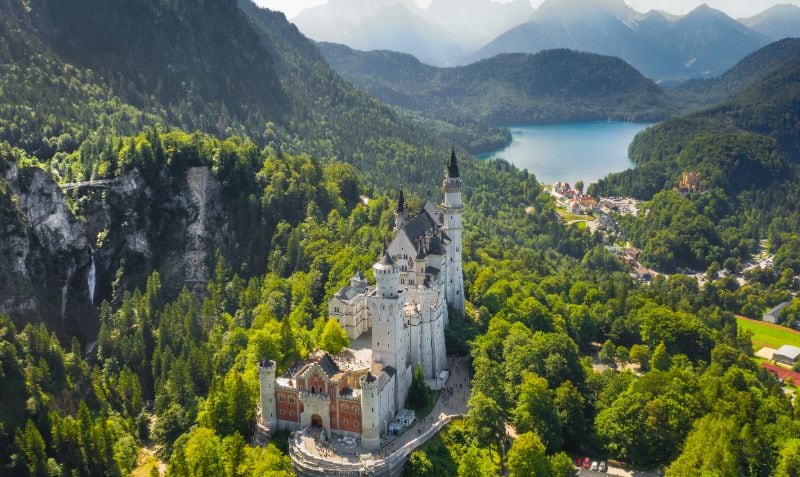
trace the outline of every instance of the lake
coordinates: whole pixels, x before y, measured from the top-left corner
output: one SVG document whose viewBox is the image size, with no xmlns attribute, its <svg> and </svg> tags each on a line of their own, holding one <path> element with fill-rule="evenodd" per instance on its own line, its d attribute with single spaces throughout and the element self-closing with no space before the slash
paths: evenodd
<svg viewBox="0 0 800 477">
<path fill-rule="evenodd" d="M 628 147 L 637 133 L 653 124 L 649 123 L 612 122 L 593 122 L 532 126 L 509 126 L 512 136 L 512 143 L 506 148 L 478 156 L 479 159 L 503 158 L 521 169 L 526 169 L 535 175 L 541 184 L 551 184 L 557 181 L 565 181 L 571 184 L 578 180 L 583 180 L 587 184 L 594 182 L 612 172 L 619 172 L 631 167 L 632 163 L 628 156 Z"/>
</svg>

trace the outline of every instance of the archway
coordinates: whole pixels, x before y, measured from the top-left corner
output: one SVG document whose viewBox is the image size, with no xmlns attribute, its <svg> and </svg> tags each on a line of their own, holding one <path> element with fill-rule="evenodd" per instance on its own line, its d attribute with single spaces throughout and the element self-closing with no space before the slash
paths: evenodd
<svg viewBox="0 0 800 477">
<path fill-rule="evenodd" d="M 317 428 L 321 428 L 323 427 L 323 423 L 322 418 L 318 414 L 314 414 L 311 418 L 311 423 L 312 427 Z"/>
</svg>

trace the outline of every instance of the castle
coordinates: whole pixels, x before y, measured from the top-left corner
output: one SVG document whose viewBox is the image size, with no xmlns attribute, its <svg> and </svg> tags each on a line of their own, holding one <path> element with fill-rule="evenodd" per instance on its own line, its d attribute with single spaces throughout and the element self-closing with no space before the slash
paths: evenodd
<svg viewBox="0 0 800 477">
<path fill-rule="evenodd" d="M 359 271 L 329 302 L 329 315 L 336 318 L 351 340 L 351 347 L 334 356 L 319 352 L 312 354 L 308 360 L 294 365 L 281 376 L 276 377 L 276 362 L 264 361 L 259 364 L 261 410 L 260 424 L 270 430 L 296 430 L 311 426 L 321 429 L 330 440 L 332 434 L 359 438 L 363 447 L 372 450 L 379 450 L 381 436 L 388 434 L 392 423 L 408 424 L 408 413 L 403 411 L 415 366 L 420 365 L 429 388 L 441 389 L 449 376 L 445 346 L 444 329 L 448 322 L 448 306 L 462 313 L 465 309 L 462 263 L 462 183 L 454 149 L 445 170 L 443 204 L 437 208 L 429 198 L 417 214 L 411 214 L 401 189 L 395 214 L 394 237 L 373 268 L 376 285 L 370 286 Z"/>
</svg>

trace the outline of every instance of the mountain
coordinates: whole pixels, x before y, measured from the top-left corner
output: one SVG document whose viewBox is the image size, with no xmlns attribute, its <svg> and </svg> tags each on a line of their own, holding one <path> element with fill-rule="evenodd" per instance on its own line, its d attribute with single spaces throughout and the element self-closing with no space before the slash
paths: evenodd
<svg viewBox="0 0 800 477">
<path fill-rule="evenodd" d="M 778 4 L 753 17 L 738 20 L 751 29 L 776 40 L 793 37 L 792 38 L 800 37 L 800 7 L 790 4 Z"/>
<path fill-rule="evenodd" d="M 419 11 L 413 1 L 398 3 L 388 1 L 380 2 L 352 2 L 348 0 L 334 0 L 326 4 L 310 8 L 300 13 L 293 21 L 304 33 L 315 40 L 342 43 L 360 49 L 389 49 L 412 54 L 429 63 L 438 64 L 445 64 L 465 54 L 467 50 L 451 33 L 437 25 L 429 22 L 419 15 Z"/>
<path fill-rule="evenodd" d="M 430 22 L 440 26 L 460 41 L 464 46 L 475 49 L 481 46 L 503 32 L 525 21 L 533 14 L 534 10 L 528 0 L 515 0 L 505 3 L 501 3 L 489 0 L 433 0 L 420 14 Z"/>
<path fill-rule="evenodd" d="M 746 85 L 777 68 L 785 61 L 795 56 L 800 48 L 800 39 L 788 38 L 771 44 L 749 55 L 719 77 L 708 79 L 695 79 L 687 81 L 678 86 L 675 90 L 679 95 L 684 96 L 690 95 L 694 99 L 706 104 L 712 104 L 717 103 L 741 90 Z"/>
<path fill-rule="evenodd" d="M 292 19 L 304 34 L 317 41 L 340 43 L 361 50 L 374 50 L 383 49 L 412 54 L 424 62 L 436 65 L 451 65 L 469 52 L 478 48 L 504 31 L 523 22 L 534 12 L 528 0 L 515 0 L 505 3 L 500 3 L 489 0 L 432 0 L 426 8 L 419 8 L 413 0 L 383 0 L 374 2 L 362 0 L 332 0 L 326 4 L 308 8 Z"/>
<path fill-rule="evenodd" d="M 748 190 L 766 191 L 769 185 L 795 181 L 796 164 L 800 164 L 800 90 L 796 87 L 800 80 L 800 49 L 796 39 L 787 39 L 769 46 L 750 56 L 711 85 L 724 97 L 719 103 L 696 112 L 667 120 L 640 133 L 631 145 L 630 154 L 637 168 L 618 174 L 613 174 L 599 184 L 599 191 L 626 194 L 647 199 L 663 188 L 671 188 L 683 170 L 702 171 L 717 186 L 732 194 Z M 764 211 L 790 207 L 787 196 L 769 197 L 774 203 L 764 202 Z M 782 190 L 800 194 L 794 185 L 771 188 L 775 192 Z"/>
<path fill-rule="evenodd" d="M 504 33 L 468 57 L 465 61 L 487 58 L 500 53 L 521 52 L 533 53 L 550 48 L 567 48 L 620 57 L 630 63 L 648 77 L 661 80 L 673 80 L 691 77 L 710 77 L 720 74 L 744 56 L 769 42 L 768 38 L 745 27 L 721 12 L 702 6 L 681 17 L 674 18 L 655 11 L 639 14 L 626 5 L 623 0 L 590 0 L 584 3 L 573 0 L 548 0 L 542 4 L 529 21 Z"/>
<path fill-rule="evenodd" d="M 624 119 L 629 120 L 659 120 L 677 109 L 664 91 L 625 62 L 616 58 L 567 50 L 550 50 L 535 54 L 504 54 L 463 67 L 439 68 L 427 65 L 409 55 L 386 51 L 359 52 L 342 45 L 321 43 L 320 50 L 332 67 L 345 78 L 382 101 L 407 109 L 435 115 L 444 119 L 470 118 L 493 124 L 537 123 L 576 120 Z"/>
<path fill-rule="evenodd" d="M 750 30 L 722 12 L 711 8 L 704 4 L 698 7 L 669 25 L 665 31 L 656 33 L 662 38 L 662 47 L 676 53 L 682 62 L 687 76 L 711 77 L 721 74 L 745 56 L 770 42 L 768 38 Z"/>
<path fill-rule="evenodd" d="M 104 1 L 0 0 L 0 191 L 1 234 L 0 312 L 8 312 L 17 322 L 44 321 L 61 336 L 76 336 L 84 342 L 97 332 L 97 304 L 106 299 L 118 304 L 126 291 L 141 285 L 154 270 L 160 271 L 167 296 L 175 296 L 184 286 L 201 292 L 212 273 L 217 253 L 235 265 L 237 273 L 246 276 L 264 272 L 276 231 L 304 220 L 306 212 L 326 214 L 339 204 L 358 202 L 356 179 L 340 187 L 346 202 L 293 184 L 301 176 L 316 186 L 324 172 L 339 157 L 362 170 L 359 180 L 394 188 L 397 176 L 408 180 L 407 189 L 425 191 L 442 168 L 439 160 L 452 138 L 465 145 L 476 138 L 472 129 L 398 112 L 357 90 L 332 71 L 313 44 L 279 13 L 258 8 L 248 1 L 205 0 L 201 2 L 130 0 L 112 5 Z M 318 158 L 318 162 L 295 158 L 300 152 Z M 337 181 L 355 175 L 347 170 L 336 173 Z M 272 167 L 262 170 L 264 157 L 273 157 Z"/>
</svg>

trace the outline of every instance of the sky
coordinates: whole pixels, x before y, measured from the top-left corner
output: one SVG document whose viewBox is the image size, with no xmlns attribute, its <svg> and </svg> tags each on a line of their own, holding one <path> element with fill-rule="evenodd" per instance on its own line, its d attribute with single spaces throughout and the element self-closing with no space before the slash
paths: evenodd
<svg viewBox="0 0 800 477">
<path fill-rule="evenodd" d="M 734 18 L 738 18 L 752 16 L 778 3 L 792 3 L 800 6 L 800 0 L 624 0 L 635 9 L 644 12 L 654 8 L 676 14 L 684 14 L 703 3 L 707 3 L 712 7 L 723 11 Z M 290 18 L 294 17 L 304 9 L 313 6 L 327 3 L 327 0 L 255 0 L 257 4 L 275 10 L 283 11 Z M 426 6 L 431 0 L 414 0 L 421 6 Z M 535 7 L 544 0 L 530 0 Z"/>
</svg>

